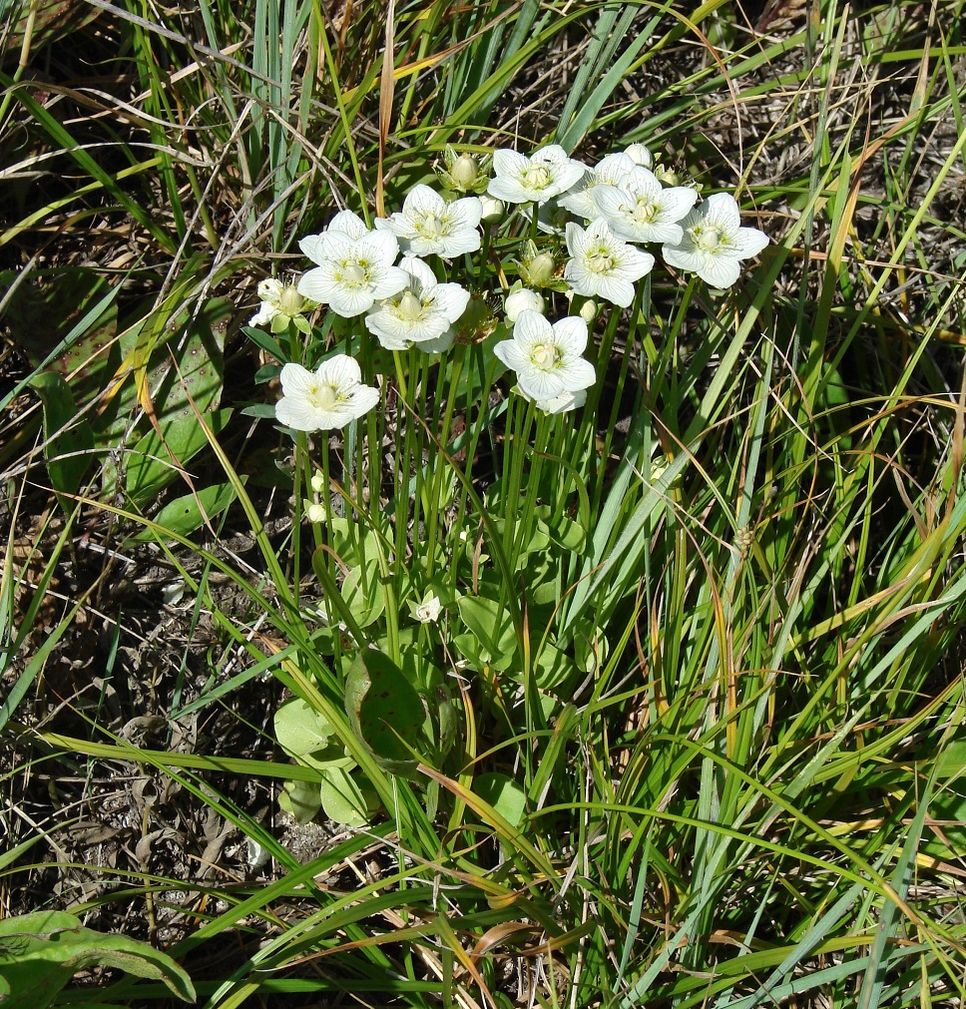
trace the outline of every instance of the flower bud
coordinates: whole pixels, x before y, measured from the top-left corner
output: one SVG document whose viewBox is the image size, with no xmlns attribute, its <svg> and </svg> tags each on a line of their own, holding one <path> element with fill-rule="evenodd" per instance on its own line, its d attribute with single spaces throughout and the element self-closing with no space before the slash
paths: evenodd
<svg viewBox="0 0 966 1009">
<path fill-rule="evenodd" d="M 484 194 L 479 197 L 482 205 L 482 210 L 481 221 L 488 223 L 497 223 L 502 220 L 505 212 L 504 204 L 499 200 L 486 194 Z"/>
<path fill-rule="evenodd" d="M 543 314 L 545 307 L 544 299 L 538 292 L 525 288 L 519 288 L 510 292 L 507 296 L 504 303 L 504 310 L 508 320 L 515 323 L 521 312 L 529 310 Z"/>
<path fill-rule="evenodd" d="M 476 160 L 471 155 L 464 153 L 457 158 L 450 169 L 450 175 L 457 189 L 462 192 L 470 191 L 474 185 L 479 175 L 479 166 Z"/>
<path fill-rule="evenodd" d="M 547 252 L 541 252 L 532 255 L 526 256 L 520 265 L 520 276 L 527 285 L 536 288 L 548 287 L 554 279 L 557 269 L 557 265 L 553 256 Z"/>
<path fill-rule="evenodd" d="M 277 298 L 276 303 L 280 313 L 290 318 L 302 313 L 305 307 L 305 300 L 295 286 L 286 286 L 281 291 Z"/>
<path fill-rule="evenodd" d="M 626 148 L 625 153 L 636 164 L 649 169 L 653 163 L 653 158 L 647 147 L 641 143 L 635 143 L 630 145 Z"/>
<path fill-rule="evenodd" d="M 662 164 L 658 164 L 653 171 L 656 178 L 662 183 L 669 186 L 676 186 L 680 185 L 680 177 L 678 173 Z"/>
<path fill-rule="evenodd" d="M 326 517 L 326 512 L 324 506 L 319 503 L 308 503 L 305 511 L 305 515 L 308 521 L 315 524 L 324 522 Z"/>
<path fill-rule="evenodd" d="M 310 479 L 310 486 L 313 491 L 318 494 L 322 493 L 325 488 L 325 481 L 324 474 L 317 470 Z"/>
<path fill-rule="evenodd" d="M 592 299 L 584 302 L 579 309 L 579 316 L 589 325 L 597 317 L 599 305 Z"/>
</svg>

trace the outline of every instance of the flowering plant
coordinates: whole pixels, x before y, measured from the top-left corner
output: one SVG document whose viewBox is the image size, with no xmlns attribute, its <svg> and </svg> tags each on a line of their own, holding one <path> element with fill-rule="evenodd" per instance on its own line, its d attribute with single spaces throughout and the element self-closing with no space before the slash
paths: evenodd
<svg viewBox="0 0 966 1009">
<path fill-rule="evenodd" d="M 296 437 L 296 495 L 316 546 L 313 566 L 324 595 L 313 645 L 343 665 L 348 713 L 375 756 L 402 773 L 412 768 L 411 751 L 432 746 L 442 756 L 453 740 L 454 692 L 427 646 L 434 641 L 467 668 L 514 673 L 517 663 L 529 664 L 538 691 L 566 690 L 601 654 L 596 629 L 554 628 L 552 612 L 540 616 L 543 602 L 563 607 L 574 554 L 591 532 L 572 519 L 571 495 L 585 496 L 577 466 L 593 444 L 604 388 L 613 377 L 609 359 L 623 321 L 630 338 L 647 324 L 651 277 L 659 261 L 722 289 L 737 282 L 741 262 L 760 252 L 769 239 L 757 229 L 742 226 L 735 198 L 721 193 L 700 202 L 695 188 L 679 184 L 639 143 L 585 166 L 555 144 L 528 154 L 498 148 L 490 165 L 448 148 L 436 187 L 420 182 L 408 189 L 399 209 L 373 221 L 343 209 L 320 233 L 302 237 L 298 247 L 314 265 L 291 286 L 267 279 L 258 287 L 262 305 L 251 323 L 291 337 L 287 349 L 251 329 L 254 338 L 279 360 L 281 393 L 272 415 Z M 354 762 L 342 749 L 308 754 L 282 740 L 290 754 L 325 770 L 321 803 L 331 817 L 359 825 L 370 817 L 372 800 L 355 785 Z M 532 595 L 527 621 L 545 621 L 539 645 L 529 657 L 517 649 L 520 621 L 507 586 L 525 571 Z M 341 480 L 332 475 L 331 445 L 321 444 L 321 459 L 310 461 L 310 434 L 344 430 Z M 475 465 L 486 437 L 500 458 L 483 494 Z M 548 478 L 549 458 L 560 460 L 574 477 Z M 387 448 L 394 454 L 391 491 L 380 466 Z M 513 395 L 492 395 L 493 386 L 506 373 Z M 311 329 L 306 314 L 324 308 L 320 330 Z M 289 789 L 290 808 L 314 804 Z M 487 554 L 469 528 L 486 529 Z M 397 716 L 405 708 L 413 724 L 402 727 Z M 301 709 L 287 707 L 283 726 Z M 487 564 L 503 571 L 495 580 Z"/>
</svg>

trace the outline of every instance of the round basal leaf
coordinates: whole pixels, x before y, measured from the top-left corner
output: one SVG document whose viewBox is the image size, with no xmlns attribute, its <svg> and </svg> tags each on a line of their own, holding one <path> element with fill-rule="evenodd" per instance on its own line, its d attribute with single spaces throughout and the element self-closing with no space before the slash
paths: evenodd
<svg viewBox="0 0 966 1009">
<path fill-rule="evenodd" d="M 321 807 L 321 793 L 319 783 L 301 781 L 286 781 L 278 795 L 279 806 L 286 812 L 293 816 L 298 823 L 307 823 L 314 819 Z"/>
<path fill-rule="evenodd" d="M 409 747 L 415 746 L 420 736 L 424 717 L 424 710 L 418 693 L 391 659 L 375 649 L 366 649 L 355 658 L 346 677 L 345 697 L 348 716 L 352 728 L 385 767 L 398 773 L 406 773 L 415 769 L 415 761 Z"/>
<path fill-rule="evenodd" d="M 533 662 L 533 670 L 538 686 L 542 689 L 558 688 L 569 679 L 573 681 L 576 677 L 578 672 L 575 664 L 571 658 L 551 643 L 547 642 L 543 646 Z"/>
<path fill-rule="evenodd" d="M 478 640 L 483 649 L 490 657 L 491 664 L 498 670 L 506 670 L 512 665 L 516 652 L 516 639 L 510 614 L 497 602 L 482 596 L 463 595 L 457 602 L 459 613 L 468 628 Z"/>
<path fill-rule="evenodd" d="M 473 780 L 473 792 L 490 805 L 505 819 L 517 827 L 525 817 L 526 797 L 522 788 L 512 779 L 506 775 L 495 772 L 481 775 Z"/>
<path fill-rule="evenodd" d="M 327 817 L 339 823 L 354 827 L 366 826 L 369 822 L 368 809 L 365 797 L 353 778 L 345 769 L 333 767 L 323 771 L 320 787 L 322 809 Z"/>
<path fill-rule="evenodd" d="M 378 569 L 374 564 L 367 569 L 357 567 L 351 568 L 345 577 L 341 589 L 341 595 L 353 617 L 362 628 L 375 622 L 384 612 L 386 604 L 385 588 L 380 578 Z"/>
<path fill-rule="evenodd" d="M 296 698 L 283 704 L 276 712 L 274 718 L 274 726 L 276 737 L 281 747 L 292 756 L 299 757 L 324 749 L 328 746 L 334 734 L 334 729 L 326 717 L 312 708 L 306 701 L 300 698 Z"/>
</svg>

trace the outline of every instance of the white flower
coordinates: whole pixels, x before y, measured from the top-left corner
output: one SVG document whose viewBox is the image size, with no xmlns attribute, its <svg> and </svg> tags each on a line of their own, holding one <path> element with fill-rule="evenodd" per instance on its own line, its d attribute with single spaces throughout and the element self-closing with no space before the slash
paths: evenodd
<svg viewBox="0 0 966 1009">
<path fill-rule="evenodd" d="M 397 239 L 390 231 L 368 231 L 360 220 L 349 211 L 342 211 L 322 234 L 305 237 L 300 243 L 303 253 L 318 265 L 303 275 L 298 284 L 299 293 L 331 308 L 334 313 L 346 318 L 359 315 L 371 308 L 375 301 L 390 297 L 403 289 L 408 281 L 406 273 L 393 265 L 399 252 Z"/>
<path fill-rule="evenodd" d="M 362 384 L 360 368 L 354 359 L 344 354 L 337 354 L 322 363 L 315 373 L 293 362 L 283 366 L 280 377 L 283 395 L 276 405 L 276 416 L 280 423 L 295 430 L 304 431 L 328 430 L 342 427 L 371 410 L 379 402 L 379 390 Z"/>
<path fill-rule="evenodd" d="M 578 162 L 569 158 L 563 148 L 558 145 L 549 145 L 538 150 L 529 158 L 510 149 L 499 149 L 494 152 L 493 159 L 494 178 L 490 180 L 487 192 L 494 197 L 508 203 L 544 202 L 571 189 L 584 174 L 585 168 Z"/>
<path fill-rule="evenodd" d="M 424 262 L 414 257 L 405 257 L 399 265 L 408 280 L 401 292 L 382 302 L 365 319 L 366 328 L 378 338 L 381 345 L 388 350 L 405 350 L 415 345 L 430 353 L 445 350 L 452 341 L 451 327 L 462 315 L 469 303 L 470 293 L 456 283 L 438 283 L 430 267 Z"/>
<path fill-rule="evenodd" d="M 249 321 L 249 326 L 265 326 L 279 313 L 278 304 L 284 288 L 279 280 L 271 278 L 265 278 L 258 284 L 257 293 L 260 300 L 259 310 Z"/>
<path fill-rule="evenodd" d="M 582 178 L 579 185 L 570 193 L 559 200 L 559 204 L 575 215 L 591 221 L 600 216 L 598 209 L 593 199 L 593 194 L 598 186 L 619 186 L 636 168 L 635 162 L 625 153 L 615 153 L 605 157 Z"/>
<path fill-rule="evenodd" d="M 653 165 L 653 158 L 651 153 L 647 147 L 641 143 L 633 143 L 626 148 L 624 153 L 637 165 L 650 169 Z"/>
<path fill-rule="evenodd" d="M 479 249 L 481 244 L 479 228 L 483 209 L 480 200 L 474 196 L 447 202 L 427 185 L 416 185 L 405 198 L 402 211 L 392 214 L 387 221 L 377 221 L 377 228 L 389 230 L 405 241 L 408 252 L 416 256 L 436 254 L 449 259 Z"/>
<path fill-rule="evenodd" d="M 638 167 L 615 186 L 599 186 L 593 190 L 593 200 L 600 216 L 604 217 L 616 235 L 635 242 L 660 242 L 676 246 L 681 240 L 682 228 L 678 223 L 689 213 L 697 198 L 697 193 L 689 187 L 664 188 L 654 174 L 645 168 Z"/>
<path fill-rule="evenodd" d="M 299 317 L 313 305 L 300 295 L 294 286 L 287 286 L 273 278 L 266 278 L 259 283 L 257 291 L 260 302 L 259 310 L 249 321 L 250 326 L 271 326 L 272 332 L 278 332 L 287 328 L 289 321 Z M 301 327 L 309 328 L 303 318 L 300 322 Z"/>
<path fill-rule="evenodd" d="M 533 400 L 537 409 L 549 414 L 559 414 L 572 411 L 585 404 L 587 396 L 586 388 L 575 392 L 563 392 L 556 396 L 541 400 Z M 532 399 L 528 396 L 520 390 L 525 399 Z"/>
<path fill-rule="evenodd" d="M 526 288 L 518 288 L 507 295 L 504 304 L 504 310 L 509 322 L 516 322 L 521 312 L 528 310 L 543 314 L 545 306 L 544 298 L 537 292 Z"/>
<path fill-rule="evenodd" d="M 768 237 L 758 229 L 740 226 L 740 211 L 734 198 L 729 194 L 715 194 L 691 211 L 681 224 L 684 233 L 680 242 L 663 246 L 662 253 L 666 262 L 681 269 L 695 273 L 714 288 L 725 288 L 735 283 L 740 273 L 740 261 L 757 255 L 769 242 Z"/>
<path fill-rule="evenodd" d="M 591 297 L 601 297 L 621 307 L 630 306 L 634 296 L 634 283 L 653 269 L 654 256 L 635 248 L 615 236 L 605 220 L 597 219 L 586 230 L 573 223 L 567 225 L 567 246 L 572 258 L 566 264 L 564 278 L 576 293 Z"/>
<path fill-rule="evenodd" d="M 429 592 L 420 603 L 411 606 L 412 612 L 415 619 L 421 623 L 432 623 L 437 621 L 442 611 L 442 605 L 440 599 L 434 593 Z"/>
<path fill-rule="evenodd" d="M 523 311 L 514 325 L 512 339 L 498 343 L 494 349 L 496 357 L 516 373 L 518 387 L 525 396 L 538 402 L 551 400 L 565 393 L 575 393 L 592 385 L 596 377 L 593 365 L 580 357 L 586 346 L 588 334 L 586 322 L 577 317 L 566 317 L 553 324 L 535 311 Z"/>
</svg>

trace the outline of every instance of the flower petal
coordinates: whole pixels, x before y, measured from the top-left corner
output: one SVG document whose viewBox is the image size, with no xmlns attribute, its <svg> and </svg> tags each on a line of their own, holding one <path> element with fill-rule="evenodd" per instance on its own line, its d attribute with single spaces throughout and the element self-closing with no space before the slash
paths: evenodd
<svg viewBox="0 0 966 1009">
<path fill-rule="evenodd" d="M 698 275 L 712 287 L 723 289 L 731 286 L 736 282 L 740 274 L 740 261 L 735 258 L 719 256 L 709 256 L 708 260 L 698 272 Z"/>
<path fill-rule="evenodd" d="M 769 237 L 763 232 L 754 228 L 740 227 L 732 240 L 735 254 L 742 259 L 751 258 L 761 252 L 769 243 Z"/>
<path fill-rule="evenodd" d="M 564 391 L 575 392 L 585 389 L 593 385 L 596 380 L 596 373 L 593 365 L 585 359 L 578 357 L 557 370 L 557 374 L 563 385 Z"/>
<path fill-rule="evenodd" d="M 494 151 L 492 163 L 494 174 L 498 177 L 515 177 L 528 166 L 528 159 L 514 150 L 506 148 L 500 148 Z"/>
<path fill-rule="evenodd" d="M 513 341 L 525 351 L 535 345 L 552 339 L 553 329 L 551 323 L 541 314 L 531 310 L 524 310 L 518 316 L 513 327 Z"/>
<path fill-rule="evenodd" d="M 280 379 L 283 395 L 288 396 L 303 394 L 317 385 L 317 380 L 315 374 L 297 363 L 286 363 L 281 370 Z"/>
<path fill-rule="evenodd" d="M 360 384 L 362 378 L 361 371 L 357 361 L 347 354 L 336 354 L 320 364 L 316 373 L 321 382 L 334 385 L 340 389 Z"/>
<path fill-rule="evenodd" d="M 555 322 L 552 327 L 555 342 L 564 354 L 571 357 L 579 357 L 586 347 L 588 338 L 588 328 L 586 322 L 578 316 L 569 316 Z"/>
</svg>

